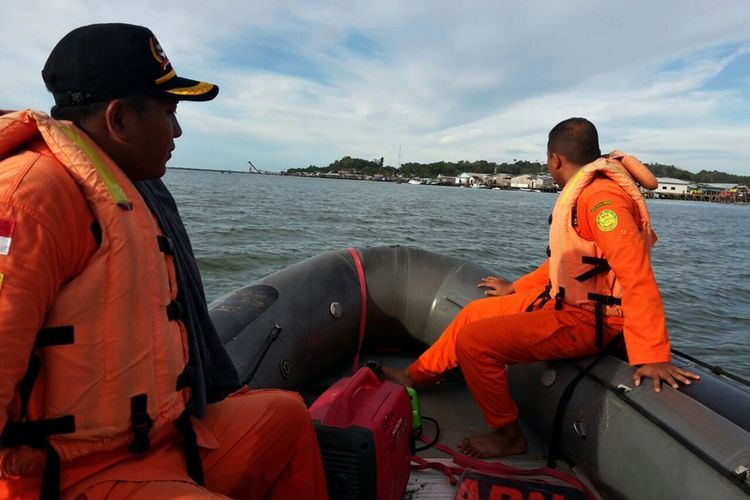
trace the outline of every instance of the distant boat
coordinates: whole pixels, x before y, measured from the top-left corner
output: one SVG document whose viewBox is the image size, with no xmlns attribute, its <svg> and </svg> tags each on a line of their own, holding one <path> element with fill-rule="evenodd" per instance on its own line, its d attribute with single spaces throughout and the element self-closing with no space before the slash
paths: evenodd
<svg viewBox="0 0 750 500">
<path fill-rule="evenodd" d="M 418 179 L 410 179 L 408 182 L 408 184 L 417 185 L 419 185 L 423 184 L 422 180 Z"/>
</svg>

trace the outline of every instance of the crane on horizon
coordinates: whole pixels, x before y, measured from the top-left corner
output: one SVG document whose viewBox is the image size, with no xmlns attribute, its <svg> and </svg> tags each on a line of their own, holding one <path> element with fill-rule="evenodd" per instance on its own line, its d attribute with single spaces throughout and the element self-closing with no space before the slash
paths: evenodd
<svg viewBox="0 0 750 500">
<path fill-rule="evenodd" d="M 249 169 L 249 173 L 251 173 L 264 174 L 265 172 L 261 170 L 254 166 L 254 164 L 250 161 L 248 159 L 248 164 L 250 165 Z"/>
</svg>

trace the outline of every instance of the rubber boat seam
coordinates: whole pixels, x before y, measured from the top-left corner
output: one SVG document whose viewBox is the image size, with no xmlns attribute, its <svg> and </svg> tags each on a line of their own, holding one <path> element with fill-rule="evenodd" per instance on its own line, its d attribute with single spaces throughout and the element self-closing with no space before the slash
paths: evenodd
<svg viewBox="0 0 750 500">
<path fill-rule="evenodd" d="M 688 441 L 685 437 L 671 427 L 657 419 L 653 414 L 612 385 L 602 379 L 593 373 L 589 372 L 584 374 L 615 394 L 616 396 L 669 435 L 679 443 L 719 473 L 728 479 L 745 493 L 750 495 L 750 485 L 745 479 L 741 478 L 735 473 Z M 575 363 L 569 363 L 581 372 L 583 370 Z"/>
</svg>

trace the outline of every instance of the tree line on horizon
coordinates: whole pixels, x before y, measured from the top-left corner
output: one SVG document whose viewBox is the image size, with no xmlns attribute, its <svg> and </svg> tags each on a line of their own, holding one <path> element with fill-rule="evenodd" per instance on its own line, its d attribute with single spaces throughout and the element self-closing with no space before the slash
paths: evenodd
<svg viewBox="0 0 750 500">
<path fill-rule="evenodd" d="M 286 171 L 288 174 L 303 173 L 349 172 L 361 175 L 372 176 L 380 175 L 386 177 L 423 178 L 436 178 L 440 175 L 445 176 L 456 176 L 464 172 L 480 173 L 484 174 L 505 173 L 513 175 L 534 174 L 539 174 L 547 172 L 547 163 L 534 162 L 522 160 L 515 160 L 511 163 L 496 163 L 483 160 L 450 162 L 443 161 L 423 164 L 414 162 L 403 163 L 400 168 L 383 164 L 383 158 L 370 160 L 346 156 L 326 166 L 320 167 L 313 165 L 303 168 L 291 168 Z M 656 177 L 669 177 L 697 183 L 733 183 L 750 185 L 750 176 L 743 176 L 716 171 L 709 171 L 705 170 L 695 173 L 670 165 L 655 163 L 645 163 Z"/>
</svg>

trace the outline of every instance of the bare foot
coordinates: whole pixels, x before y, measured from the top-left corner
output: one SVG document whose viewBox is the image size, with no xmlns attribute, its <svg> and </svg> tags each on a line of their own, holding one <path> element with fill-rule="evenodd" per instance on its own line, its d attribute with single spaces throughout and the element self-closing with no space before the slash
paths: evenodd
<svg viewBox="0 0 750 500">
<path fill-rule="evenodd" d="M 527 446 L 526 440 L 517 422 L 504 426 L 488 433 L 470 437 L 464 438 L 458 443 L 459 450 L 465 454 L 473 457 L 484 458 L 500 457 L 525 453 Z"/>
<path fill-rule="evenodd" d="M 414 385 L 414 383 L 408 372 L 407 368 L 397 368 L 385 366 L 382 366 L 382 370 L 384 375 L 386 379 L 401 384 L 405 386 L 410 387 Z"/>
</svg>

